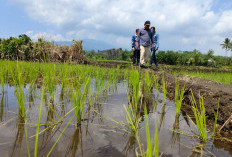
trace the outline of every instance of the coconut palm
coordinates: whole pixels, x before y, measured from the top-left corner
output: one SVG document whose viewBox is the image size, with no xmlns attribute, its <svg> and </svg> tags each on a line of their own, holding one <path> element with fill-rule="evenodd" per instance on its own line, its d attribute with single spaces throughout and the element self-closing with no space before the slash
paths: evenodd
<svg viewBox="0 0 232 157">
<path fill-rule="evenodd" d="M 225 38 L 224 42 L 222 42 L 224 43 L 220 45 L 223 47 L 221 48 L 226 49 L 226 53 L 228 50 L 232 50 L 231 45 L 230 39 L 229 38 Z"/>
</svg>

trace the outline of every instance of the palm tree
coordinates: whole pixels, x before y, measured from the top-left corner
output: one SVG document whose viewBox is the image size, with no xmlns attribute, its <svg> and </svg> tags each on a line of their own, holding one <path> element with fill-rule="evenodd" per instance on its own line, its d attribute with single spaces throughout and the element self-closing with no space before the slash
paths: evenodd
<svg viewBox="0 0 232 157">
<path fill-rule="evenodd" d="M 228 50 L 232 49 L 231 46 L 230 39 L 229 38 L 225 38 L 225 39 L 223 43 L 223 44 L 220 45 L 223 47 L 221 48 L 226 49 L 226 54 Z"/>
</svg>

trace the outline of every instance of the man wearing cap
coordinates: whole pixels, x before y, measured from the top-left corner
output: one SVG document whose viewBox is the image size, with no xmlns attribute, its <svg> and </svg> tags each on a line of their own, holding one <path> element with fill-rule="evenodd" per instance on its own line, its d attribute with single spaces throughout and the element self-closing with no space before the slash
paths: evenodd
<svg viewBox="0 0 232 157">
<path fill-rule="evenodd" d="M 148 55 L 150 50 L 149 49 L 152 42 L 152 50 L 153 48 L 153 42 L 152 37 L 153 35 L 149 27 L 150 27 L 150 21 L 146 21 L 144 24 L 144 28 L 140 29 L 139 33 L 138 34 L 136 42 L 136 46 L 138 49 L 139 45 L 140 42 L 140 64 L 141 68 L 148 68 L 145 65 L 147 61 Z"/>
</svg>

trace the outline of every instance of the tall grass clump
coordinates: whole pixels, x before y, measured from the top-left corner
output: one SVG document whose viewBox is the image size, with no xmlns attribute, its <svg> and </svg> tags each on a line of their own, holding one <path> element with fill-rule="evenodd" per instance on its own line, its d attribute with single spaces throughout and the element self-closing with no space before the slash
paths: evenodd
<svg viewBox="0 0 232 157">
<path fill-rule="evenodd" d="M 144 77 L 145 85 L 146 92 L 150 92 L 153 85 L 153 77 L 149 75 L 148 71 L 146 71 L 145 78 Z"/>
<path fill-rule="evenodd" d="M 128 83 L 129 91 L 127 90 L 128 99 L 130 102 L 132 106 L 133 104 L 133 109 L 137 110 L 139 104 L 140 96 L 141 98 L 140 87 L 140 76 L 138 71 L 136 70 L 132 70 L 130 75 L 129 78 Z"/>
<path fill-rule="evenodd" d="M 85 103 L 85 102 L 87 95 L 88 87 L 90 79 L 90 78 L 89 76 L 84 84 L 83 90 L 79 87 L 77 87 L 73 86 L 73 83 L 70 87 L 71 96 L 73 104 L 74 109 L 75 107 L 76 121 L 78 125 L 80 123 L 83 116 L 83 111 Z M 78 82 L 77 83 L 78 85 Z"/>
<path fill-rule="evenodd" d="M 140 139 L 138 130 L 136 131 L 135 136 L 138 143 L 138 147 L 135 149 L 136 155 L 136 156 L 145 157 L 159 157 L 159 148 L 158 133 L 157 124 L 155 119 L 155 128 L 154 137 L 151 136 L 150 131 L 148 116 L 147 111 L 146 104 L 144 109 L 145 123 L 146 139 L 146 146 L 147 146 L 146 150 L 144 149 L 143 144 L 142 144 Z"/>
<path fill-rule="evenodd" d="M 17 65 L 16 71 L 11 70 L 11 74 L 14 82 L 15 89 L 15 93 L 18 103 L 19 111 L 19 115 L 22 115 L 20 116 L 25 117 L 25 103 L 24 88 L 24 76 L 22 76 L 22 72 L 19 68 L 18 62 Z"/>
<path fill-rule="evenodd" d="M 214 137 L 216 133 L 216 127 L 218 116 L 219 107 L 220 103 L 219 104 L 220 100 L 219 98 L 218 102 L 217 111 L 216 112 L 214 111 L 215 120 L 214 121 L 213 135 Z"/>
<path fill-rule="evenodd" d="M 40 107 L 39 114 L 37 122 L 36 133 L 35 143 L 34 152 L 34 157 L 37 157 L 38 144 L 38 140 L 39 132 L 40 124 L 42 113 L 43 100 L 44 94 L 44 87 L 42 87 L 41 95 L 40 102 Z"/>
<path fill-rule="evenodd" d="M 45 75 L 44 78 L 44 82 L 45 86 L 47 89 L 49 93 L 51 103 L 52 101 L 53 103 L 55 99 L 56 85 L 57 81 L 56 76 L 57 78 L 56 73 L 56 67 L 55 63 L 52 68 L 51 66 L 52 66 L 51 64 L 47 64 L 47 68 L 44 75 Z"/>
<path fill-rule="evenodd" d="M 167 92 L 166 85 L 164 77 L 164 73 L 163 71 L 162 78 L 163 92 L 164 103 L 166 104 L 166 96 Z"/>
<path fill-rule="evenodd" d="M 208 141 L 207 140 L 207 130 L 206 126 L 207 127 L 206 123 L 205 108 L 204 104 L 203 95 L 202 97 L 199 92 L 199 109 L 198 108 L 192 91 L 191 90 L 192 94 L 192 110 L 194 114 L 194 119 L 195 117 L 196 124 L 194 124 L 198 130 L 199 134 L 200 132 L 201 140 L 204 142 Z"/>
<path fill-rule="evenodd" d="M 144 117 L 145 115 L 145 122 L 146 134 L 147 146 L 146 157 L 158 157 L 159 155 L 159 147 L 158 136 L 158 132 L 156 120 L 155 121 L 155 130 L 154 139 L 154 143 L 153 145 L 153 140 L 150 134 L 150 132 L 148 118 L 147 109 L 145 104 L 144 113 L 145 113 Z"/>
<path fill-rule="evenodd" d="M 7 71 L 5 67 L 1 66 L 0 71 L 0 78 L 1 82 L 0 80 L 1 86 L 1 92 L 4 93 L 5 91 L 5 85 L 7 82 Z"/>
<path fill-rule="evenodd" d="M 180 114 L 181 106 L 182 106 L 182 102 L 185 90 L 185 86 L 182 87 L 180 91 L 179 86 L 179 84 L 177 78 L 175 80 L 175 102 L 176 110 L 176 114 Z"/>
</svg>

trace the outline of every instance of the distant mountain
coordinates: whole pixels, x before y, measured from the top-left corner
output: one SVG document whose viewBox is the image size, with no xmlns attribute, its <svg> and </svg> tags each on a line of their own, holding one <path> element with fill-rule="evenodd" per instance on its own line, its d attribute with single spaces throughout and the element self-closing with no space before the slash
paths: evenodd
<svg viewBox="0 0 232 157">
<path fill-rule="evenodd" d="M 117 47 L 112 44 L 107 43 L 103 41 L 100 41 L 92 39 L 84 39 L 83 42 L 83 46 L 84 50 L 89 51 L 94 50 L 96 51 L 101 50 L 105 50 L 115 48 L 119 48 Z M 66 45 L 68 46 L 73 44 L 73 42 L 71 41 L 55 41 L 54 43 L 58 45 Z"/>
<path fill-rule="evenodd" d="M 83 45 L 84 49 L 88 51 L 93 50 L 97 51 L 100 50 L 104 50 L 108 49 L 117 48 L 112 44 L 110 44 L 102 41 L 98 41 L 93 39 L 84 39 L 83 41 Z"/>
<path fill-rule="evenodd" d="M 54 41 L 54 44 L 59 45 L 65 45 L 69 46 L 73 44 L 73 41 Z"/>
</svg>

